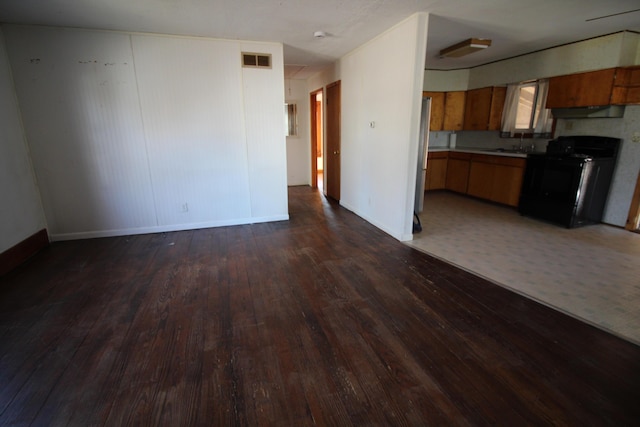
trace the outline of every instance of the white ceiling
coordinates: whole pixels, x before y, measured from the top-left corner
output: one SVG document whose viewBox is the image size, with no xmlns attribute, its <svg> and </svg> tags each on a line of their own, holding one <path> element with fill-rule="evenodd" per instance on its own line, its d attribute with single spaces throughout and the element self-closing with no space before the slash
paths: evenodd
<svg viewBox="0 0 640 427">
<path fill-rule="evenodd" d="M 421 11 L 430 13 L 426 67 L 432 69 L 449 69 L 466 68 L 563 44 L 625 30 L 640 32 L 640 1 L 636 0 L 0 0 L 0 22 L 159 33 L 233 39 L 283 42 L 288 77 L 306 78 L 352 50 L 416 12 Z M 440 49 L 472 37 L 493 39 L 492 47 L 458 59 L 437 59 Z M 325 31 L 328 36 L 322 39 L 314 38 L 313 33 L 318 30 Z"/>
</svg>

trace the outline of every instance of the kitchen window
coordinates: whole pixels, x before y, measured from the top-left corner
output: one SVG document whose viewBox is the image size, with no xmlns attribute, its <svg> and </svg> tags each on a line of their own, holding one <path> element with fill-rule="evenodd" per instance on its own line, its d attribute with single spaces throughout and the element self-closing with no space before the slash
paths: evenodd
<svg viewBox="0 0 640 427">
<path fill-rule="evenodd" d="M 549 110 L 543 107 L 546 103 L 548 83 L 549 82 L 545 79 L 535 81 L 518 83 L 508 85 L 502 121 L 501 136 L 506 137 L 527 136 L 544 138 L 543 137 L 551 137 L 552 118 Z"/>
</svg>

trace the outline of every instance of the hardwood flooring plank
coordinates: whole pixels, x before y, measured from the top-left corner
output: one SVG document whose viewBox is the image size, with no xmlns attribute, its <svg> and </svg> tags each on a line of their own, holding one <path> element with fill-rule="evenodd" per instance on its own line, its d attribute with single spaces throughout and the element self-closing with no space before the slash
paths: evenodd
<svg viewBox="0 0 640 427">
<path fill-rule="evenodd" d="M 0 280 L 0 425 L 63 425 L 112 426 L 143 425 L 264 425 L 301 426 L 324 425 L 634 425 L 640 417 L 640 348 L 448 264 L 407 247 L 308 187 L 289 188 L 290 221 L 123 237 L 55 243 Z"/>
</svg>

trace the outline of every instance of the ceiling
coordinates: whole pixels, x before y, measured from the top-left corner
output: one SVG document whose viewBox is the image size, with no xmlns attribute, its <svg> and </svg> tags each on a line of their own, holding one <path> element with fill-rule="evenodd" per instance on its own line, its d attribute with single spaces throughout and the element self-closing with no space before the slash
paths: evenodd
<svg viewBox="0 0 640 427">
<path fill-rule="evenodd" d="M 428 33 L 426 68 L 446 70 L 471 67 L 559 45 L 625 30 L 640 32 L 640 2 L 635 0 L 348 0 L 50 0 L 0 0 L 0 22 L 143 32 L 247 40 L 283 42 L 287 77 L 304 79 L 314 74 L 348 52 L 368 41 L 414 13 L 422 11 L 430 14 Z M 487 38 L 492 40 L 492 47 L 461 58 L 438 59 L 438 51 L 468 38 Z M 325 31 L 326 38 L 314 38 L 314 31 Z"/>
</svg>

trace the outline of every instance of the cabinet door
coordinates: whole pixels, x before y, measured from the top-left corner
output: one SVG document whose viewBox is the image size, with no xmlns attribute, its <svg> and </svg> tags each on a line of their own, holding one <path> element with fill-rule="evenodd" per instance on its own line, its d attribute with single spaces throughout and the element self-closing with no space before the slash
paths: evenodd
<svg viewBox="0 0 640 427">
<path fill-rule="evenodd" d="M 444 157 L 432 158 L 430 154 L 427 163 L 427 168 L 426 175 L 425 190 L 433 190 L 444 189 L 446 184 L 446 179 L 447 163 L 446 152 Z"/>
<path fill-rule="evenodd" d="M 484 199 L 491 200 L 493 192 L 493 188 L 495 165 L 488 163 L 472 161 L 470 165 L 467 194 Z"/>
<path fill-rule="evenodd" d="M 489 123 L 489 117 L 491 106 L 492 87 L 487 87 L 486 88 L 476 89 L 467 91 L 466 98 L 463 130 L 487 130 Z"/>
<path fill-rule="evenodd" d="M 632 67 L 627 67 L 617 68 L 616 71 L 615 80 L 612 93 L 611 102 L 613 104 L 640 104 L 640 66 L 636 66 Z"/>
<path fill-rule="evenodd" d="M 596 71 L 560 76 L 550 78 L 546 108 L 558 108 L 579 107 L 609 105 L 611 100 L 615 72 L 615 68 Z"/>
<path fill-rule="evenodd" d="M 488 130 L 500 130 L 501 128 L 502 117 L 506 96 L 506 87 L 493 87 L 492 90 L 491 104 L 489 117 Z"/>
<path fill-rule="evenodd" d="M 458 131 L 463 129 L 464 116 L 465 112 L 465 105 L 466 93 L 463 91 L 454 91 L 452 92 L 446 92 L 445 97 L 445 107 L 443 129 L 444 130 Z"/>
<path fill-rule="evenodd" d="M 467 193 L 467 186 L 469 171 L 469 160 L 466 160 L 450 157 L 448 161 L 446 176 L 446 189 L 461 193 Z"/>
<path fill-rule="evenodd" d="M 500 203 L 515 207 L 518 206 L 524 171 L 524 161 L 522 167 L 499 165 L 495 165 L 493 176 L 493 182 L 491 200 Z"/>
<path fill-rule="evenodd" d="M 445 92 L 428 92 L 423 92 L 423 97 L 431 97 L 430 122 L 430 131 L 439 131 L 443 130 L 443 124 L 445 112 Z"/>
</svg>

